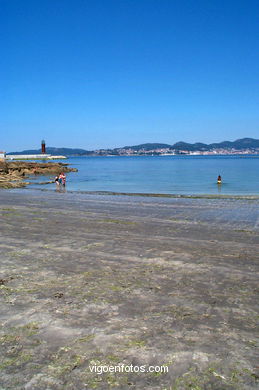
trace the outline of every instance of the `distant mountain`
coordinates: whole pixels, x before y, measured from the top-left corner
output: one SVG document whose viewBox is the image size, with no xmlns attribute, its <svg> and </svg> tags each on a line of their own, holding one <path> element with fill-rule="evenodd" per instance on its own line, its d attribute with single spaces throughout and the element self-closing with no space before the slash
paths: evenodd
<svg viewBox="0 0 259 390">
<path fill-rule="evenodd" d="M 129 150 L 127 149 L 132 149 L 137 150 L 137 151 L 142 149 L 145 150 L 150 150 L 164 148 L 169 148 L 172 146 L 168 144 L 158 143 L 145 143 L 147 144 L 143 144 L 132 146 L 126 146 L 122 148 L 117 148 L 114 150 L 124 149 Z"/>
<path fill-rule="evenodd" d="M 159 149 L 167 149 L 177 151 L 207 151 L 215 149 L 230 149 L 241 150 L 248 149 L 252 150 L 259 149 L 259 140 L 251 138 L 245 138 L 234 141 L 225 141 L 218 143 L 207 144 L 203 143 L 196 143 L 192 144 L 181 141 L 174 144 L 173 145 L 160 143 L 148 143 L 132 146 L 125 146 L 121 148 L 107 149 L 102 149 L 95 151 L 89 151 L 82 149 L 47 147 L 45 153 L 55 155 L 76 156 L 99 155 L 116 155 L 121 154 L 121 150 L 132 150 L 138 153 L 147 152 Z M 41 153 L 41 149 L 35 150 L 25 150 L 21 152 L 13 152 L 7 154 L 37 154 Z"/>
<path fill-rule="evenodd" d="M 171 146 L 171 149 L 176 150 L 180 150 L 195 151 L 200 150 L 198 151 L 205 150 L 209 150 L 208 145 L 201 143 L 197 143 L 193 144 L 182 142 L 178 142 Z"/>
<path fill-rule="evenodd" d="M 235 141 L 225 141 L 218 143 L 207 144 L 203 143 L 196 143 L 192 144 L 181 141 L 176 143 L 172 145 L 167 144 L 153 143 L 142 144 L 135 146 L 126 146 L 121 149 L 132 149 L 137 151 L 140 150 L 152 150 L 162 148 L 168 148 L 172 150 L 200 151 L 204 151 L 214 149 L 229 149 L 233 148 L 237 150 L 247 149 L 248 148 L 252 149 L 259 148 L 259 140 L 254 139 L 250 138 L 242 138 L 244 139 L 239 139 Z M 115 149 L 118 150 L 119 148 Z"/>
<path fill-rule="evenodd" d="M 255 148 L 259 148 L 259 140 L 251 138 L 242 138 L 244 139 L 239 139 L 235 141 L 231 142 L 230 141 L 226 141 L 219 143 L 214 143 L 209 145 L 210 148 L 234 148 L 238 150 L 247 148 L 251 148 L 251 149 Z"/>
</svg>

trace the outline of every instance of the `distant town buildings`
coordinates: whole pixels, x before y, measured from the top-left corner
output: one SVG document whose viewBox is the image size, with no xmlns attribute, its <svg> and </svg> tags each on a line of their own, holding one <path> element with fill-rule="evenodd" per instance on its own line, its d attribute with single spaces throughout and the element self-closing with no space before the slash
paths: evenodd
<svg viewBox="0 0 259 390">
<path fill-rule="evenodd" d="M 108 150 L 102 149 L 93 151 L 91 155 L 104 156 L 112 155 L 123 156 L 146 155 L 158 155 L 162 156 L 175 155 L 238 155 L 255 154 L 259 154 L 259 148 L 247 149 L 241 149 L 228 148 L 224 149 L 222 148 L 218 149 L 204 150 L 205 151 L 199 150 L 193 151 L 173 149 L 167 148 L 156 148 L 149 150 L 145 149 L 123 148 L 117 148 L 119 149 Z"/>
</svg>

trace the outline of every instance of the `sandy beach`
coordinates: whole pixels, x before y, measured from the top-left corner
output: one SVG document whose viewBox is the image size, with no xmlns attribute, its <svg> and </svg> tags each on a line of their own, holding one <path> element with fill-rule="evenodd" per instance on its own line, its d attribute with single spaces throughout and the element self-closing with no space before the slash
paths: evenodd
<svg viewBox="0 0 259 390">
<path fill-rule="evenodd" d="M 31 390 L 135 389 L 194 390 L 245 390 L 258 388 L 259 372 L 257 343 L 258 323 L 259 199 L 193 199 L 98 195 L 19 189 L 0 191 L 1 270 L 0 275 L 1 302 L 0 389 Z M 146 372 L 91 372 L 90 367 L 121 365 L 136 367 L 146 365 Z M 168 373 L 148 372 L 149 366 L 167 366 Z"/>
</svg>

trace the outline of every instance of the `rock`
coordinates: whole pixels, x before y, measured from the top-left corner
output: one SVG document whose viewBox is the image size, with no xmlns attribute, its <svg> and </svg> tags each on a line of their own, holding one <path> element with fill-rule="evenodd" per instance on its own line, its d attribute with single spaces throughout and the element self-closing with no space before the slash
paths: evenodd
<svg viewBox="0 0 259 390">
<path fill-rule="evenodd" d="M 0 188 L 18 188 L 26 186 L 31 183 L 23 181 L 29 175 L 59 174 L 62 172 L 76 172 L 78 169 L 68 167 L 68 164 L 60 163 L 46 162 L 48 163 L 28 162 L 22 162 L 18 161 L 12 162 L 0 161 Z"/>
</svg>

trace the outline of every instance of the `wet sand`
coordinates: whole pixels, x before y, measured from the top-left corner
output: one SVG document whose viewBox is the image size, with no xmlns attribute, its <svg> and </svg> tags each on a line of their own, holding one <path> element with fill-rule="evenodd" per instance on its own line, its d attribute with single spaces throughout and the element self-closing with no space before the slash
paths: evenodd
<svg viewBox="0 0 259 390">
<path fill-rule="evenodd" d="M 258 318 L 259 199 L 189 199 L 59 193 L 25 190 L 0 190 L 1 237 L 0 248 L 1 271 L 0 276 L 1 302 L 0 323 L 0 389 L 51 390 L 115 389 L 230 390 L 258 389 Z M 168 373 L 91 373 L 88 365 L 116 365 L 120 363 L 127 365 L 168 365 Z"/>
</svg>

